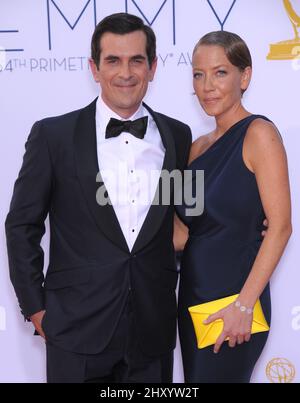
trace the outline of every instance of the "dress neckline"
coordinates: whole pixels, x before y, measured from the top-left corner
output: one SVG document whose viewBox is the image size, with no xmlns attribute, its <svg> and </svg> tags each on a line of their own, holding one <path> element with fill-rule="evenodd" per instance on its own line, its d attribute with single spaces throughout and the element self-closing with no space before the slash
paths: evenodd
<svg viewBox="0 0 300 403">
<path fill-rule="evenodd" d="M 207 149 L 202 153 L 195 158 L 188 164 L 187 168 L 189 168 L 194 162 L 198 160 L 202 157 L 206 155 L 215 145 L 220 143 L 222 139 L 228 135 L 231 131 L 233 129 L 239 124 L 249 118 L 257 115 L 252 114 L 245 117 L 238 121 L 226 130 L 224 134 L 220 137 Z"/>
</svg>

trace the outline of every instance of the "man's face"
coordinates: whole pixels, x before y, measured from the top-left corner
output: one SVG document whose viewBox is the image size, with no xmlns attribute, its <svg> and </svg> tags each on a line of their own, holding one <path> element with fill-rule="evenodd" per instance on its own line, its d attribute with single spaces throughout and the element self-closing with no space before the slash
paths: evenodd
<svg viewBox="0 0 300 403">
<path fill-rule="evenodd" d="M 115 34 L 108 32 L 102 36 L 100 45 L 101 51 L 99 65 L 99 69 L 91 59 L 90 64 L 95 81 L 100 83 L 102 91 L 102 97 L 105 103 L 115 112 L 120 116 L 124 118 L 128 118 L 135 113 L 147 92 L 149 81 L 152 81 L 156 70 L 157 60 L 154 61 L 151 67 L 149 65 L 146 50 L 146 36 L 143 31 L 134 31 L 134 32 L 122 35 Z"/>
</svg>

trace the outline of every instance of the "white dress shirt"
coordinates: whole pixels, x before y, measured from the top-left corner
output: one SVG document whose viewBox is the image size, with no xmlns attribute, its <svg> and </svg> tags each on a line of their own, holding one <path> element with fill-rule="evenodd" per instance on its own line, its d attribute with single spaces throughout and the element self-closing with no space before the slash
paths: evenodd
<svg viewBox="0 0 300 403">
<path fill-rule="evenodd" d="M 128 245 L 129 250 L 131 250 L 141 229 L 153 201 L 164 160 L 165 151 L 158 128 L 149 112 L 144 108 L 142 104 L 134 115 L 127 119 L 123 119 L 110 109 L 104 102 L 100 94 L 97 101 L 96 110 L 96 126 L 98 163 L 102 179 L 104 183 L 122 231 Z M 106 128 L 110 118 L 122 120 L 135 120 L 144 116 L 148 116 L 148 125 L 144 139 L 139 139 L 127 132 L 123 132 L 117 137 L 105 139 Z"/>
</svg>

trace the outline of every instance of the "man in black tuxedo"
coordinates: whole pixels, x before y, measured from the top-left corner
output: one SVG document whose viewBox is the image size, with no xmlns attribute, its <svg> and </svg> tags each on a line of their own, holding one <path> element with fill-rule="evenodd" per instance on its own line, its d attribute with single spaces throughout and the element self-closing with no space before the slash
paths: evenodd
<svg viewBox="0 0 300 403">
<path fill-rule="evenodd" d="M 157 65 L 155 36 L 151 28 L 145 25 L 141 19 L 129 14 L 121 13 L 108 16 L 97 25 L 92 40 L 92 56 L 90 64 L 95 80 L 100 83 L 102 94 L 85 108 L 57 117 L 44 119 L 34 124 L 28 139 L 22 167 L 15 185 L 9 213 L 6 220 L 7 243 L 11 278 L 24 317 L 31 320 L 39 334 L 46 339 L 47 355 L 47 382 L 172 382 L 173 352 L 176 340 L 176 296 L 177 272 L 172 239 L 174 204 L 150 203 L 160 188 L 162 171 L 183 170 L 187 162 L 191 141 L 190 128 L 184 124 L 154 111 L 142 102 Z M 39 243 L 45 231 L 44 221 L 49 213 L 50 224 L 50 259 L 45 279 L 43 273 L 43 251 Z M 159 172 L 148 184 L 138 176 L 141 170 L 149 178 L 151 172 Z M 148 196 L 146 203 L 141 200 L 147 192 Z"/>
</svg>

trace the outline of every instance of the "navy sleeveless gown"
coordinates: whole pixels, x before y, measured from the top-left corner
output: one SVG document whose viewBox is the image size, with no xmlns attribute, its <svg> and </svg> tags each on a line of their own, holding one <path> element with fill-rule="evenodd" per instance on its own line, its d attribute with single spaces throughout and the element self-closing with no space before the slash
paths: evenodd
<svg viewBox="0 0 300 403">
<path fill-rule="evenodd" d="M 189 238 L 182 255 L 178 303 L 179 313 L 179 330 L 185 378 L 185 382 L 222 383 L 249 383 L 255 365 L 261 354 L 268 337 L 268 332 L 252 335 L 250 342 L 230 348 L 228 342 L 224 342 L 219 353 L 214 355 L 213 346 L 202 349 L 197 348 L 196 339 L 188 307 L 236 294 L 240 292 L 248 276 L 258 252 L 262 241 L 261 233 L 265 216 L 258 189 L 255 176 L 244 164 L 242 153 L 243 144 L 247 129 L 251 122 L 257 118 L 269 119 L 259 115 L 250 115 L 235 124 L 207 150 L 190 164 L 187 169 L 194 171 L 204 170 L 205 189 L 203 214 L 195 217 L 185 216 L 185 206 L 178 207 L 176 212 L 189 229 Z M 270 289 L 268 284 L 260 298 L 265 316 L 269 324 L 271 319 Z"/>
</svg>

